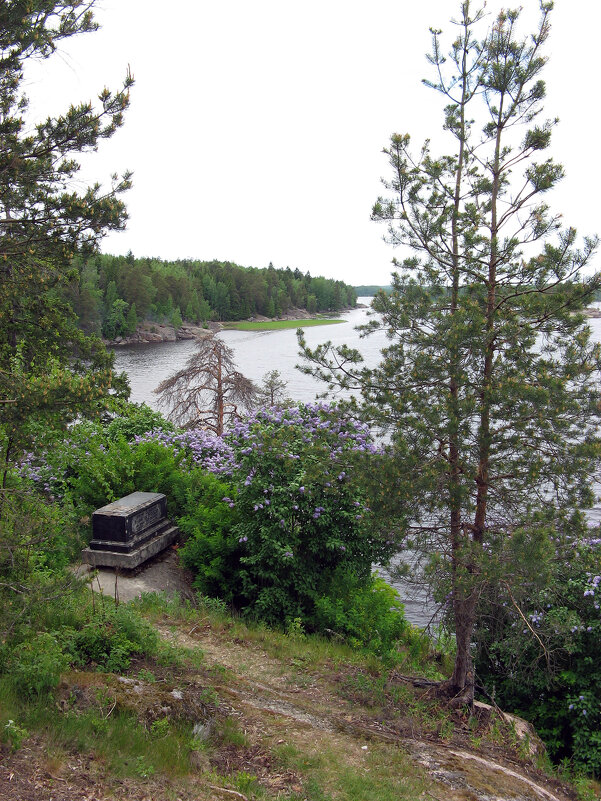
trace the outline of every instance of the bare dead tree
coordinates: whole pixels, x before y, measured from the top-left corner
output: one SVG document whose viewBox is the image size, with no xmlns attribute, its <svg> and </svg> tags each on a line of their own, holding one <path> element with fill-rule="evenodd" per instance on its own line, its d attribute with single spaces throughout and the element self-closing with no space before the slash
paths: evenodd
<svg viewBox="0 0 601 801">
<path fill-rule="evenodd" d="M 221 436 L 225 425 L 240 417 L 242 412 L 251 408 L 256 399 L 257 389 L 253 383 L 239 372 L 233 359 L 233 351 L 220 339 L 213 334 L 197 339 L 197 349 L 187 361 L 185 367 L 164 380 L 155 391 L 159 398 L 159 404 L 166 410 L 169 417 L 176 425 L 187 428 L 202 426 Z"/>
</svg>

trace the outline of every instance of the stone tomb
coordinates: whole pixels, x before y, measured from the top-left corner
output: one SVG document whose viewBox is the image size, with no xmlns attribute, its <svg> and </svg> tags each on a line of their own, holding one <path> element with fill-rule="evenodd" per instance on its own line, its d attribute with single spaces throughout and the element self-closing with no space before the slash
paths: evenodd
<svg viewBox="0 0 601 801">
<path fill-rule="evenodd" d="M 166 517 L 166 495 L 159 493 L 135 492 L 93 512 L 92 520 L 93 536 L 89 546 L 82 551 L 82 560 L 90 565 L 133 569 L 165 549 L 177 538 L 179 531 Z"/>
</svg>

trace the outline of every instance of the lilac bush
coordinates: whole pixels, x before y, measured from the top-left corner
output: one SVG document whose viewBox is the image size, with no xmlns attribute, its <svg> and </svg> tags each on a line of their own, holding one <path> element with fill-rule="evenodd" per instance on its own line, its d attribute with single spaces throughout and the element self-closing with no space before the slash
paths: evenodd
<svg viewBox="0 0 601 801">
<path fill-rule="evenodd" d="M 377 452 L 366 424 L 332 406 L 321 403 L 284 408 L 261 408 L 220 437 L 201 429 L 182 431 L 152 430 L 127 440 L 123 435 L 111 439 L 101 426 L 76 425 L 59 447 L 51 448 L 43 459 L 25 461 L 21 469 L 48 495 L 74 498 L 83 514 L 135 489 L 162 491 L 167 494 L 173 516 L 188 539 L 181 550 L 183 562 L 194 571 L 196 588 L 208 595 L 220 597 L 248 614 L 271 623 L 285 623 L 299 617 L 307 628 L 327 628 L 328 619 L 340 629 L 345 619 L 355 639 L 358 631 L 384 627 L 384 621 L 367 620 L 390 611 L 386 604 L 369 603 L 365 598 L 373 591 L 372 564 L 387 562 L 395 548 L 392 538 L 380 535 L 365 498 L 359 465 Z M 365 596 L 353 614 L 341 614 L 362 592 Z M 325 599 L 344 598 L 343 610 Z M 385 628 L 391 632 L 402 629 L 389 621 Z"/>
<path fill-rule="evenodd" d="M 216 475 L 231 476 L 237 466 L 234 450 L 223 438 L 205 429 L 196 428 L 182 431 L 168 432 L 161 430 L 153 430 L 135 438 L 135 443 L 154 442 L 158 443 L 190 458 L 191 464 L 203 468 Z"/>
<path fill-rule="evenodd" d="M 371 581 L 372 562 L 386 562 L 392 553 L 391 543 L 381 538 L 369 524 L 370 510 L 353 474 L 356 461 L 376 450 L 366 425 L 326 404 L 318 403 L 289 408 L 271 408 L 258 410 L 246 420 L 238 422 L 223 438 L 237 456 L 232 475 L 237 487 L 236 504 L 239 520 L 232 530 L 241 548 L 238 594 L 239 603 L 251 613 L 269 622 L 281 622 L 299 617 L 308 625 L 312 623 L 316 601 L 331 591 L 335 578 L 348 572 L 365 585 Z"/>
</svg>

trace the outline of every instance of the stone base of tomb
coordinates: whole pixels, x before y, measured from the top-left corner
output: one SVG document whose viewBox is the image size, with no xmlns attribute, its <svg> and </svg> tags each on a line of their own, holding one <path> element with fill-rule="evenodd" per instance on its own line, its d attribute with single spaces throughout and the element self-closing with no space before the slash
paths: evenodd
<svg viewBox="0 0 601 801">
<path fill-rule="evenodd" d="M 100 550 L 90 547 L 83 550 L 81 556 L 83 562 L 95 567 L 115 567 L 132 570 L 153 557 L 174 543 L 178 536 L 179 530 L 176 526 L 172 526 L 128 553 L 108 550 Z"/>
</svg>

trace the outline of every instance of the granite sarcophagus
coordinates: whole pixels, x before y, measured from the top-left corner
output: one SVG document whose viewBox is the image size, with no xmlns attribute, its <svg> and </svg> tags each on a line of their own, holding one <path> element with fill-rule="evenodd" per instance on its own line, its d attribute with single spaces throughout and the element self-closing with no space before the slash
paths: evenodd
<svg viewBox="0 0 601 801">
<path fill-rule="evenodd" d="M 166 496 L 160 493 L 135 492 L 95 511 L 92 516 L 93 537 L 88 548 L 82 551 L 82 561 L 95 566 L 110 566 L 131 569 L 135 568 L 173 543 L 178 535 L 178 528 L 167 519 Z"/>
</svg>

